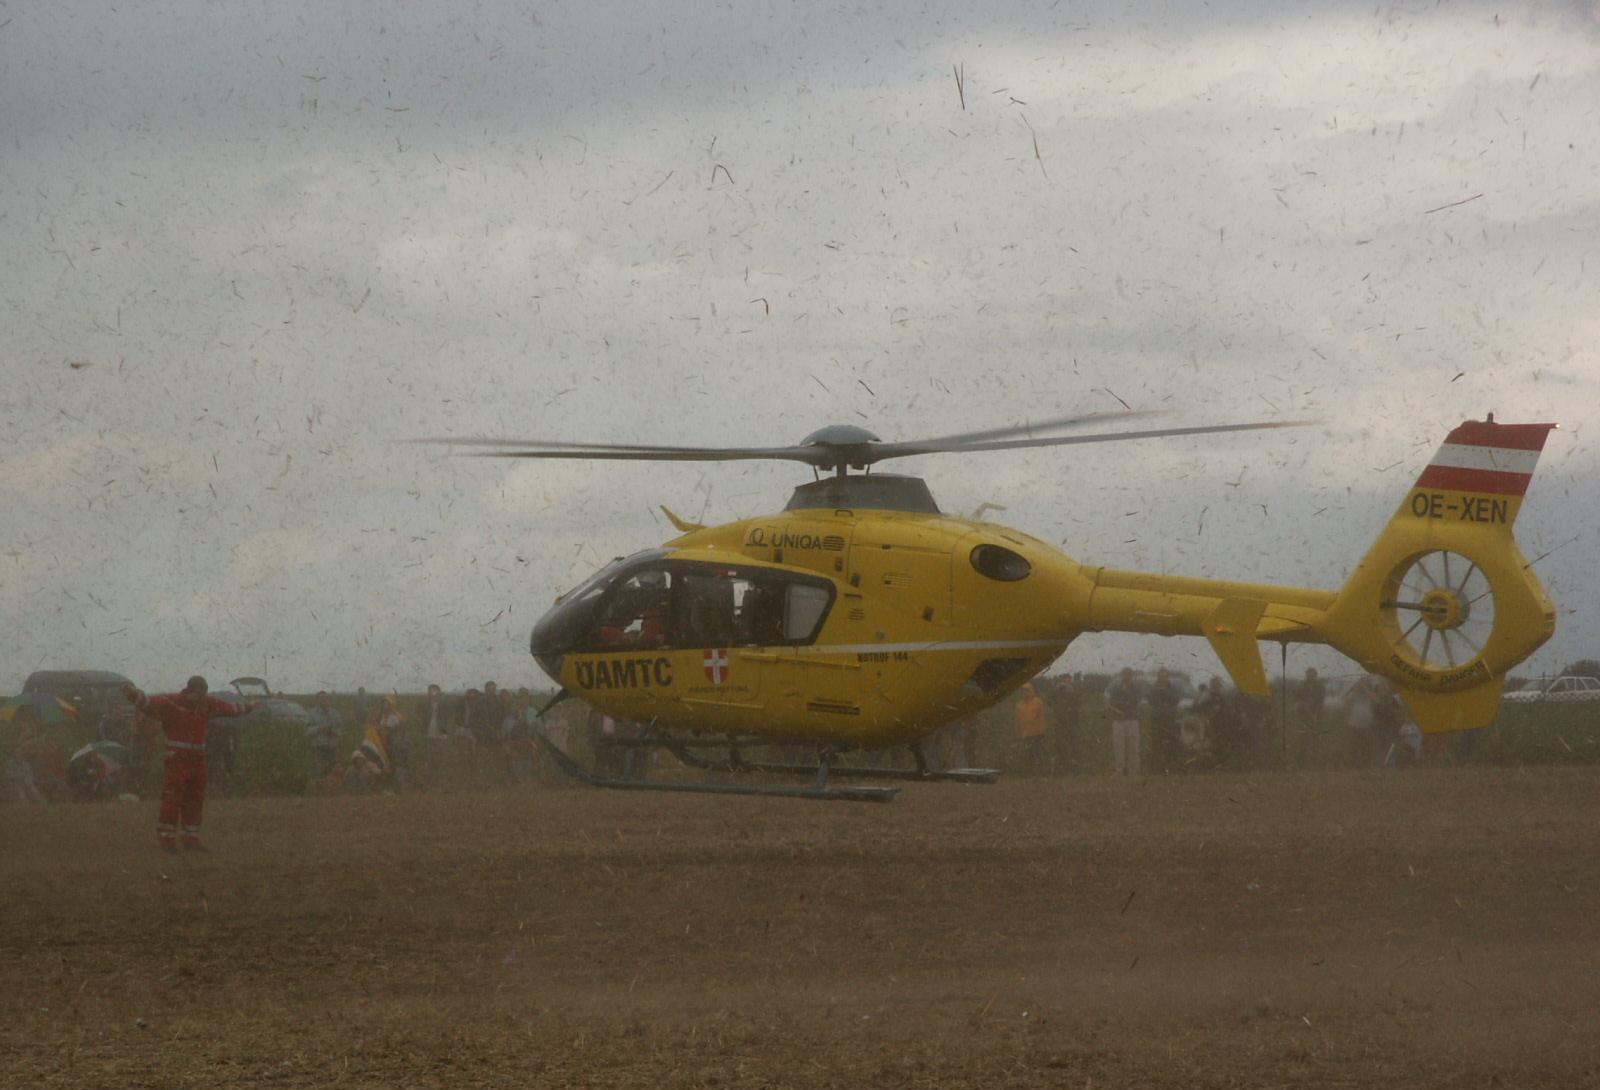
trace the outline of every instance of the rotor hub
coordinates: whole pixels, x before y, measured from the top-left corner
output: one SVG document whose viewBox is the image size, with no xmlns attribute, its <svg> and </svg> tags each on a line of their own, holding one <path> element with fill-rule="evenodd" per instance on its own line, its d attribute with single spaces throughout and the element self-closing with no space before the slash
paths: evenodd
<svg viewBox="0 0 1600 1090">
<path fill-rule="evenodd" d="M 1452 589 L 1440 587 L 1429 590 L 1422 596 L 1421 604 L 1424 623 L 1435 631 L 1448 631 L 1459 627 L 1470 618 L 1470 604 Z"/>
<path fill-rule="evenodd" d="M 812 432 L 801 441 L 801 446 L 858 447 L 871 443 L 881 442 L 878 436 L 864 428 L 853 425 L 836 425 L 824 426 Z"/>
</svg>

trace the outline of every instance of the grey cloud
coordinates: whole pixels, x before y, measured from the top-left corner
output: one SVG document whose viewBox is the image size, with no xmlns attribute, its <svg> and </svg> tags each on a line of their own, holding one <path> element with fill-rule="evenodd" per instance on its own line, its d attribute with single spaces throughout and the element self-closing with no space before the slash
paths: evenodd
<svg viewBox="0 0 1600 1090">
<path fill-rule="evenodd" d="M 1333 421 L 1319 438 L 918 461 L 952 510 L 1001 497 L 1011 521 L 1089 560 L 1321 584 L 1363 548 L 1361 517 L 1380 521 L 1450 423 L 1493 407 L 1505 418 L 1573 414 L 1596 389 L 1586 264 L 1600 197 L 1594 149 L 1567 136 L 1591 120 L 1600 84 L 1569 56 L 1533 88 L 1499 58 L 1548 43 L 1475 7 L 1420 14 L 1310 5 L 1058 13 L 1037 5 L 778 13 L 768 22 L 687 10 L 658 27 L 613 7 L 524 16 L 505 6 L 375 26 L 367 9 L 203 9 L 183 27 L 140 11 L 20 14 L 0 36 L 7 103 L 0 208 L 19 259 L 0 268 L 0 297 L 13 333 L 0 496 L 18 517 L 0 540 L 0 561 L 27 573 L 6 599 L 38 622 L 0 646 L 6 662 L 103 661 L 109 645 L 139 672 L 215 655 L 210 671 L 270 655 L 284 676 L 327 683 L 526 673 L 525 630 L 541 603 L 608 557 L 667 537 L 654 501 L 721 519 L 778 507 L 796 479 L 792 467 L 513 467 L 445 462 L 386 441 L 415 435 L 488 433 L 717 442 L 792 441 L 827 421 L 864 421 L 887 438 L 935 434 L 1067 409 L 1116 407 L 1109 392 L 1207 420 L 1314 410 Z M 1318 52 L 1294 84 L 1256 58 L 1310 26 L 1360 86 L 1315 88 Z M 1556 545 L 1582 505 L 1543 505 L 1541 475 L 1523 522 L 1528 541 Z M 1454 41 L 1463 60 L 1390 78 L 1409 35 Z M 1596 454 L 1575 441 L 1552 480 L 1579 496 Z M 1161 83 L 1238 40 L 1238 71 Z M 1552 557 L 1552 586 L 1581 602 L 1566 550 Z M 42 492 L 16 484 L 38 459 L 56 475 Z M 960 111 L 948 67 L 965 61 L 970 108 Z M 1123 514 L 1131 493 L 1148 513 L 1132 545 Z M 1236 536 L 1188 531 L 1204 507 Z M 1484 199 L 1427 217 L 1423 211 L 1483 188 Z M 1562 647 L 1594 642 L 1579 613 Z M 1253 534 L 1255 501 L 1283 514 Z M 1329 531 L 1320 505 L 1357 514 Z M 1541 7 L 1534 24 L 1572 14 Z"/>
</svg>

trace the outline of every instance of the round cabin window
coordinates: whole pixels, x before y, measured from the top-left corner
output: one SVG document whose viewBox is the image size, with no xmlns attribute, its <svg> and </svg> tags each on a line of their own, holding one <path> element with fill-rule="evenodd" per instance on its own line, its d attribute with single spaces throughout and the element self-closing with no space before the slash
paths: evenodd
<svg viewBox="0 0 1600 1090">
<path fill-rule="evenodd" d="M 1021 555 L 1005 547 L 991 544 L 983 544 L 975 547 L 971 554 L 971 563 L 978 572 L 985 576 L 998 581 L 1013 582 L 1025 579 L 1031 572 L 1031 564 Z"/>
</svg>

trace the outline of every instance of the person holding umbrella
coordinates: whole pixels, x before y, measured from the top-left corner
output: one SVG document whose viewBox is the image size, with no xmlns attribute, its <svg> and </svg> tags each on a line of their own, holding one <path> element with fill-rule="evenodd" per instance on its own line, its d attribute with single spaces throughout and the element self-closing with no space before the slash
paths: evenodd
<svg viewBox="0 0 1600 1090">
<path fill-rule="evenodd" d="M 43 806 L 49 800 L 45 788 L 59 782 L 50 778 L 60 749 L 42 734 L 30 707 L 23 707 L 13 719 L 18 729 L 19 741 L 3 769 L 4 797 Z"/>
<path fill-rule="evenodd" d="M 167 736 L 163 786 L 157 829 L 159 845 L 167 852 L 177 851 L 181 821 L 182 845 L 187 850 L 204 851 L 199 835 L 207 781 L 206 749 L 208 724 L 211 718 L 247 715 L 256 708 L 257 703 L 233 704 L 209 696 L 206 678 L 195 674 L 180 693 L 149 697 L 131 685 L 123 685 L 122 695 L 140 711 L 160 721 Z"/>
<path fill-rule="evenodd" d="M 128 761 L 128 751 L 121 743 L 107 740 L 97 740 L 84 745 L 68 759 L 65 783 L 76 799 L 89 800 L 111 798 L 121 793 Z"/>
</svg>

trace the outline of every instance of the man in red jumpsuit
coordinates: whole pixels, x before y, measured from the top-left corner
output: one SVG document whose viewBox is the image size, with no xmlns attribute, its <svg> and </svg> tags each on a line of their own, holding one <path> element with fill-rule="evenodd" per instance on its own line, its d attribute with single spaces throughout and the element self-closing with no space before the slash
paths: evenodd
<svg viewBox="0 0 1600 1090">
<path fill-rule="evenodd" d="M 157 831 L 161 848 L 171 853 L 178 849 L 180 822 L 183 848 L 203 852 L 199 834 L 207 780 L 206 740 L 209 719 L 244 715 L 257 708 L 255 703 L 236 705 L 208 696 L 207 680 L 198 675 L 191 677 L 182 693 L 150 697 L 129 685 L 123 686 L 123 696 L 142 712 L 160 721 L 166 734 L 164 779 Z"/>
</svg>

